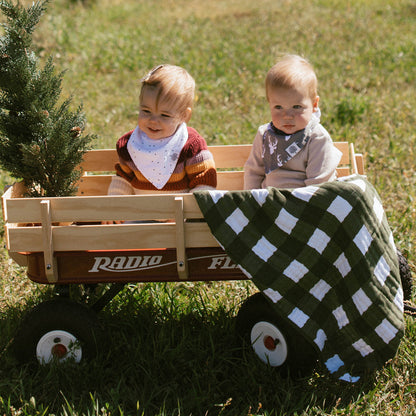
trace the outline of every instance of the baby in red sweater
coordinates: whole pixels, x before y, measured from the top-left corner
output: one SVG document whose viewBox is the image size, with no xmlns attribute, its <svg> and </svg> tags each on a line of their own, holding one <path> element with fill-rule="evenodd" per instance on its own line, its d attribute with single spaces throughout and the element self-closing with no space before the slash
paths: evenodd
<svg viewBox="0 0 416 416">
<path fill-rule="evenodd" d="M 192 114 L 195 90 L 195 81 L 185 69 L 172 65 L 159 65 L 151 70 L 141 81 L 140 104 L 137 127 L 120 138 L 117 143 L 117 151 L 120 161 L 115 165 L 116 173 L 109 187 L 108 195 L 126 195 L 150 193 L 159 191 L 173 193 L 189 192 L 194 190 L 215 189 L 217 182 L 215 164 L 206 142 L 195 129 L 187 126 Z"/>
</svg>

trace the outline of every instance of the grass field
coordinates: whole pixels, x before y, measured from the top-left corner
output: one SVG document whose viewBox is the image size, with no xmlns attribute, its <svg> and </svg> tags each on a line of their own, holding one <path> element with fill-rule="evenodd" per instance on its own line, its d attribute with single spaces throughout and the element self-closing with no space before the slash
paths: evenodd
<svg viewBox="0 0 416 416">
<path fill-rule="evenodd" d="M 65 70 L 63 96 L 73 95 L 75 104 L 82 102 L 88 119 L 88 131 L 99 135 L 95 148 L 113 148 L 118 137 L 135 126 L 138 106 L 139 79 L 154 65 L 166 62 L 184 66 L 197 81 L 197 101 L 190 124 L 204 136 L 209 144 L 251 143 L 258 126 L 269 121 L 263 85 L 266 72 L 281 53 L 304 54 L 314 65 L 318 76 L 322 122 L 335 140 L 349 140 L 365 155 L 366 174 L 380 194 L 398 247 L 405 253 L 414 273 L 416 269 L 416 189 L 415 156 L 416 6 L 413 0 L 258 0 L 254 2 L 246 0 L 118 0 L 84 1 L 56 0 L 51 2 L 35 34 L 35 43 L 42 58 L 52 54 L 58 70 Z M 51 296 L 51 289 L 32 284 L 2 250 L 0 265 L 0 415 L 153 415 L 157 416 L 220 415 L 416 415 L 416 320 L 406 316 L 406 333 L 397 356 L 381 370 L 352 385 L 330 379 L 323 370 L 298 380 L 285 379 L 242 350 L 233 333 L 234 318 L 241 303 L 253 289 L 247 282 L 128 285 L 101 313 L 109 336 L 108 350 L 95 360 L 78 366 L 65 365 L 60 367 L 19 366 L 10 353 L 9 344 L 24 314 L 37 303 Z M 1 185 L 12 181 L 5 172 L 0 177 Z"/>
</svg>

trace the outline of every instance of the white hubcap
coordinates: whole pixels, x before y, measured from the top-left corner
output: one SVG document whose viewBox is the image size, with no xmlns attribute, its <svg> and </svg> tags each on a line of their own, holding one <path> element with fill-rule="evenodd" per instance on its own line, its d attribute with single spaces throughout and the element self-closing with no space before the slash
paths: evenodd
<svg viewBox="0 0 416 416">
<path fill-rule="evenodd" d="M 257 323 L 252 327 L 251 334 L 251 340 L 252 346 L 255 352 L 260 359 L 267 364 L 274 367 L 280 366 L 287 360 L 288 350 L 286 339 L 278 328 L 269 322 L 262 321 Z"/>
<path fill-rule="evenodd" d="M 82 354 L 82 350 L 76 337 L 70 333 L 63 330 L 55 330 L 48 332 L 41 337 L 37 344 L 36 351 L 37 360 L 42 364 L 47 364 L 54 360 L 61 362 L 72 359 L 77 363 L 81 362 Z"/>
</svg>

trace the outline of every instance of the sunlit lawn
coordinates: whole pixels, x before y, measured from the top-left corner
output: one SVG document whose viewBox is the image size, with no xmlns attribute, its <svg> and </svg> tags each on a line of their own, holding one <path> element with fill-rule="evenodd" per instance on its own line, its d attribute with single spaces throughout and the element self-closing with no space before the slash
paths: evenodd
<svg viewBox="0 0 416 416">
<path fill-rule="evenodd" d="M 349 140 L 365 155 L 366 173 L 382 198 L 397 245 L 406 255 L 414 272 L 416 261 L 416 197 L 415 150 L 416 6 L 411 0 L 304 1 L 192 0 L 109 0 L 81 2 L 58 0 L 51 3 L 35 35 L 40 56 L 52 54 L 58 70 L 65 70 L 63 96 L 73 95 L 74 104 L 83 103 L 88 120 L 88 130 L 99 136 L 95 148 L 113 148 L 118 137 L 136 125 L 139 79 L 154 65 L 166 62 L 184 66 L 197 81 L 197 101 L 190 125 L 203 134 L 209 144 L 251 143 L 258 126 L 270 120 L 263 89 L 264 75 L 280 53 L 304 54 L 314 65 L 318 74 L 322 122 L 335 140 Z M 413 415 L 416 407 L 415 360 L 416 326 L 413 318 L 407 318 L 407 331 L 397 357 L 381 370 L 354 386 L 335 381 L 322 371 L 302 380 L 283 379 L 241 349 L 234 334 L 234 317 L 241 303 L 253 289 L 247 282 L 178 284 L 145 284 L 128 286 L 103 312 L 102 317 L 107 329 L 109 344 L 105 353 L 92 362 L 55 368 L 18 365 L 11 356 L 8 345 L 24 313 L 39 301 L 49 296 L 50 289 L 32 284 L 3 252 L 1 261 L 2 279 L 0 288 L 0 413 L 7 415 L 69 414 L 74 415 L 284 415 L 339 415 L 344 414 Z M 0 178 L 3 184 L 12 182 L 5 172 Z"/>
</svg>

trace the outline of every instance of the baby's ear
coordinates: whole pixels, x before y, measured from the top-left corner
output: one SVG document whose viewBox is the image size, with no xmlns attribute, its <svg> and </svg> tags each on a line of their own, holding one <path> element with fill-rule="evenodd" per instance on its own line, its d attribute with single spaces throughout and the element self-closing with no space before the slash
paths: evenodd
<svg viewBox="0 0 416 416">
<path fill-rule="evenodd" d="M 187 107 L 184 112 L 183 115 L 183 121 L 187 123 L 188 123 L 191 118 L 192 114 L 192 108 L 188 107 Z"/>
<path fill-rule="evenodd" d="M 313 110 L 316 111 L 318 107 L 320 97 L 318 96 L 316 96 L 314 101 L 313 102 Z"/>
</svg>

